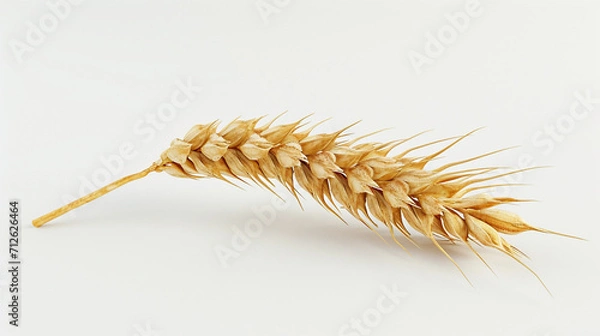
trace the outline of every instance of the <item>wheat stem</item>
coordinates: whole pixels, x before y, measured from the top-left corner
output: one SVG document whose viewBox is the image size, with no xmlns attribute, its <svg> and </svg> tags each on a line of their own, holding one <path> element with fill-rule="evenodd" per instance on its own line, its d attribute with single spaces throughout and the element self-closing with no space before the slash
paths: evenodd
<svg viewBox="0 0 600 336">
<path fill-rule="evenodd" d="M 126 176 L 105 186 L 82 197 L 60 208 L 54 210 L 33 220 L 32 224 L 36 227 L 41 227 L 46 223 L 60 216 L 102 196 L 111 191 L 128 183 L 142 178 L 152 172 L 157 171 L 159 166 L 157 163 L 153 163 L 151 166 L 137 173 Z"/>
</svg>

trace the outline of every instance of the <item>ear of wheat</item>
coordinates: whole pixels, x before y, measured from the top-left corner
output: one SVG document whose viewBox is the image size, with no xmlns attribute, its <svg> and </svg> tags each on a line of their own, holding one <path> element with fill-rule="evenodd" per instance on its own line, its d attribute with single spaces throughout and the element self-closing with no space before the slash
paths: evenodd
<svg viewBox="0 0 600 336">
<path fill-rule="evenodd" d="M 408 149 L 397 155 L 389 155 L 392 149 L 415 137 L 384 143 L 359 143 L 366 136 L 344 141 L 349 126 L 336 132 L 324 134 L 310 134 L 315 126 L 303 130 L 305 118 L 292 123 L 273 126 L 275 119 L 258 127 L 261 118 L 246 120 L 235 120 L 218 131 L 218 121 L 203 125 L 194 125 L 182 139 L 175 139 L 155 163 L 143 171 L 123 178 L 94 192 L 34 220 L 33 225 L 37 227 L 122 185 L 145 176 L 151 172 L 165 172 L 176 177 L 196 179 L 207 177 L 217 178 L 232 184 L 236 181 L 250 180 L 274 193 L 273 179 L 279 181 L 299 201 L 297 185 L 306 191 L 321 205 L 343 221 L 339 208 L 339 204 L 374 233 L 378 221 L 387 227 L 394 242 L 403 248 L 395 233 L 399 232 L 414 244 L 406 224 L 430 239 L 435 246 L 458 267 L 454 260 L 437 241 L 437 237 L 453 242 L 462 242 L 485 263 L 483 259 L 472 246 L 473 242 L 498 250 L 520 263 L 541 280 L 533 271 L 518 258 L 523 254 L 499 234 L 516 234 L 529 231 L 557 234 L 577 238 L 529 225 L 517 215 L 493 208 L 497 205 L 525 201 L 509 197 L 493 197 L 486 194 L 472 192 L 506 184 L 494 184 L 489 181 L 524 170 L 495 174 L 495 167 L 455 170 L 449 169 L 502 151 L 494 151 L 460 161 L 448 163 L 434 169 L 426 169 L 426 165 L 474 131 L 458 137 L 439 140 Z M 440 142 L 450 142 L 444 148 L 424 157 L 410 157 L 410 152 Z"/>
</svg>

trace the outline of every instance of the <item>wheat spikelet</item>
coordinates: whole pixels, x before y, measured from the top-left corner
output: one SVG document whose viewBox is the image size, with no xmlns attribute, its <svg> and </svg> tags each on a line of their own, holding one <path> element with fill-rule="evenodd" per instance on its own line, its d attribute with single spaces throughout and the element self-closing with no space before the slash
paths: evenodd
<svg viewBox="0 0 600 336">
<path fill-rule="evenodd" d="M 413 138 L 385 143 L 359 143 L 364 137 L 344 141 L 345 131 L 352 125 L 333 133 L 311 135 L 313 128 L 303 129 L 304 118 L 292 123 L 273 126 L 275 119 L 258 127 L 261 118 L 247 120 L 235 120 L 218 131 L 218 122 L 193 126 L 182 139 L 175 139 L 156 162 L 142 172 L 128 176 L 74 202 L 34 220 L 33 224 L 37 227 L 128 182 L 141 178 L 152 172 L 164 172 L 177 177 L 194 179 L 212 177 L 231 183 L 250 180 L 273 192 L 273 180 L 280 181 L 299 202 L 297 185 L 310 194 L 319 204 L 342 220 L 339 204 L 374 233 L 378 222 L 387 227 L 394 242 L 404 248 L 395 235 L 399 232 L 412 242 L 407 225 L 430 239 L 435 246 L 458 267 L 456 263 L 437 241 L 436 237 L 463 243 L 485 263 L 483 259 L 471 245 L 473 241 L 502 252 L 528 268 L 520 259 L 520 251 L 508 243 L 500 234 L 515 234 L 527 231 L 562 234 L 531 226 L 515 214 L 492 208 L 498 205 L 524 201 L 508 197 L 494 197 L 472 192 L 499 185 L 487 182 L 517 171 L 489 176 L 496 168 L 485 168 L 454 170 L 449 169 L 499 152 L 495 151 L 460 161 L 446 164 L 434 169 L 426 169 L 427 164 L 473 132 L 458 137 L 443 139 L 408 149 L 391 157 L 390 150 Z M 415 158 L 408 156 L 414 150 L 442 142 L 450 142 L 445 147 L 427 156 Z"/>
</svg>

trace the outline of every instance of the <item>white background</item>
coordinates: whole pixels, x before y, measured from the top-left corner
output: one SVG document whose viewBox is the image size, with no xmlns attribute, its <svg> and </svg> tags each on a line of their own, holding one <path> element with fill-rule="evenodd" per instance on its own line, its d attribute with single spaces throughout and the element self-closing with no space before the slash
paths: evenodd
<svg viewBox="0 0 600 336">
<path fill-rule="evenodd" d="M 351 319 L 367 317 L 369 335 L 597 335 L 600 271 L 598 238 L 600 95 L 599 83 L 600 5 L 592 1 L 481 1 L 458 33 L 448 19 L 466 14 L 466 1 L 194 1 L 87 1 L 52 12 L 53 1 L 3 0 L 0 6 L 0 61 L 1 203 L 17 197 L 22 204 L 21 260 L 21 328 L 8 327 L 6 312 L 8 275 L 5 271 L 8 223 L 1 224 L 0 263 L 0 335 L 121 335 L 152 336 L 225 335 L 339 336 Z M 478 165 L 505 166 L 552 166 L 516 176 L 525 186 L 495 191 L 506 195 L 540 200 L 508 207 L 535 225 L 588 238 L 585 242 L 531 232 L 506 238 L 529 255 L 528 264 L 537 271 L 553 293 L 552 298 L 529 272 L 512 260 L 491 250 L 481 252 L 499 276 L 495 276 L 464 246 L 447 247 L 475 285 L 471 287 L 449 261 L 423 238 L 420 250 L 407 244 L 410 255 L 391 243 L 387 245 L 348 215 L 348 227 L 306 197 L 304 211 L 280 188 L 289 205 L 245 247 L 224 263 L 214 249 L 231 248 L 235 230 L 258 218 L 255 209 L 273 209 L 271 193 L 253 186 L 243 191 L 214 180 L 190 181 L 158 173 L 126 186 L 37 230 L 30 225 L 32 219 L 64 204 L 64 199 L 86 191 L 86 184 L 111 180 L 146 168 L 175 137 L 182 137 L 192 124 L 243 117 L 274 116 L 288 109 L 285 122 L 313 113 L 312 122 L 332 118 L 317 131 L 332 131 L 360 119 L 364 121 L 352 129 L 358 135 L 389 127 L 393 128 L 372 138 L 381 141 L 403 138 L 424 130 L 433 130 L 411 143 L 415 145 L 487 126 L 443 156 L 442 163 L 513 145 L 521 147 L 481 161 Z M 195 88 L 184 107 L 167 116 L 162 109 L 188 80 Z M 388 313 L 376 313 L 383 286 L 403 293 Z M 427 49 L 428 35 L 437 36 L 440 31 L 449 33 L 438 55 Z M 596 101 L 584 109 L 576 95 L 589 95 Z M 135 154 L 115 159 L 123 145 Z M 424 65 L 410 62 L 418 54 L 428 59 Z M 107 170 L 103 161 L 112 161 L 113 173 Z M 346 335 L 362 335 L 348 327 Z M 31 35 L 42 26 L 42 37 Z"/>
</svg>

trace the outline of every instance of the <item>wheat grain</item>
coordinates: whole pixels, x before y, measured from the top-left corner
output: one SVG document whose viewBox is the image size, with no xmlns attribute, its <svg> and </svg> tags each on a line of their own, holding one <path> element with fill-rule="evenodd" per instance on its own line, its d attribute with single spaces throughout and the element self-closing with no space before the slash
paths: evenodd
<svg viewBox="0 0 600 336">
<path fill-rule="evenodd" d="M 336 132 L 324 134 L 310 134 L 315 126 L 303 130 L 304 118 L 292 123 L 273 126 L 275 119 L 259 127 L 260 118 L 247 120 L 235 120 L 218 131 L 218 122 L 193 126 L 182 139 L 175 139 L 161 155 L 160 159 L 142 172 L 128 176 L 74 202 L 34 220 L 33 224 L 37 227 L 128 182 L 145 176 L 151 172 L 165 172 L 177 177 L 194 179 L 212 177 L 231 183 L 248 179 L 274 192 L 272 180 L 278 180 L 299 200 L 296 184 L 309 193 L 319 204 L 342 220 L 339 204 L 374 233 L 378 221 L 388 228 L 394 242 L 403 247 L 394 234 L 398 231 L 414 244 L 406 224 L 425 236 L 458 267 L 450 255 L 438 244 L 436 237 L 464 243 L 485 263 L 484 259 L 471 247 L 470 241 L 501 251 L 525 266 L 519 259 L 520 251 L 508 243 L 500 234 L 515 234 L 527 231 L 562 234 L 531 226 L 515 214 L 492 208 L 498 205 L 524 201 L 508 197 L 494 197 L 484 194 L 470 194 L 475 191 L 496 186 L 487 182 L 517 171 L 489 176 L 497 167 L 448 171 L 453 167 L 500 152 L 495 151 L 432 169 L 426 169 L 426 165 L 474 131 L 459 137 L 444 139 L 414 147 L 394 156 L 389 155 L 392 149 L 415 137 L 384 143 L 359 143 L 364 137 L 344 141 L 347 130 L 351 125 Z M 428 156 L 414 158 L 407 155 L 413 151 L 443 141 L 451 141 L 448 145 Z"/>
</svg>

